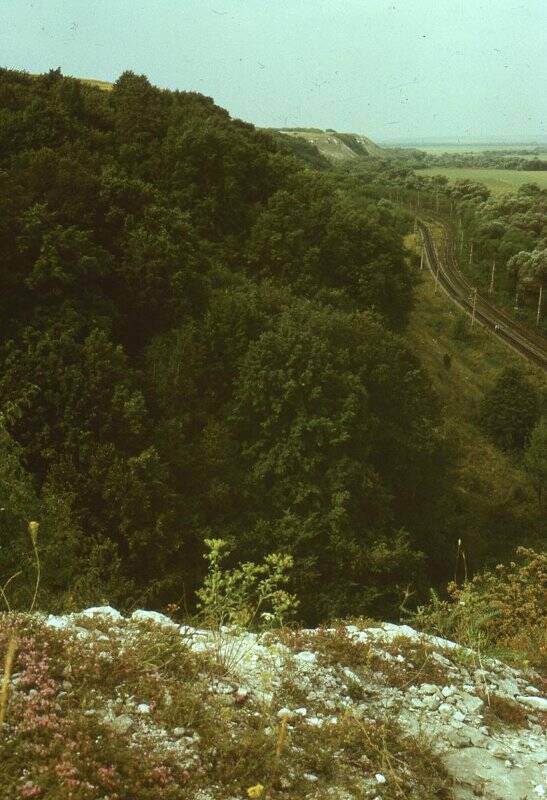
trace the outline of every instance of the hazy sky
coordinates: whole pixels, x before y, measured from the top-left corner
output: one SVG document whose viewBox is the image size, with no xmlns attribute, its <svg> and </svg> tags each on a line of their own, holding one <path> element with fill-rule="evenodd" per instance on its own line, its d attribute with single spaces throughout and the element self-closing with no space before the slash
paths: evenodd
<svg viewBox="0 0 547 800">
<path fill-rule="evenodd" d="M 126 68 L 146 75 L 158 86 L 194 90 L 208 95 L 235 116 L 259 125 L 328 127 L 363 133 L 379 140 L 434 138 L 474 140 L 481 139 L 544 139 L 547 98 L 547 0 L 252 0 L 0 0 L 0 64 L 37 73 L 59 65 L 64 74 L 113 80 Z"/>
</svg>

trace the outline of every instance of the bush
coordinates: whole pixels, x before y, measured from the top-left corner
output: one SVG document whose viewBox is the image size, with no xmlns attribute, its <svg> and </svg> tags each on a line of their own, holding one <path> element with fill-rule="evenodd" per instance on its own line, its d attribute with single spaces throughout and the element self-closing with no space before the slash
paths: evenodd
<svg viewBox="0 0 547 800">
<path fill-rule="evenodd" d="M 545 668 L 547 664 L 546 610 L 547 585 L 547 555 L 538 553 L 531 549 L 521 547 L 516 550 L 516 558 L 507 565 L 499 565 L 492 571 L 485 571 L 459 587 L 453 581 L 448 587 L 448 599 L 443 600 L 434 592 L 428 605 L 419 607 L 413 621 L 418 628 L 438 634 L 487 653 L 499 653 L 517 662 Z"/>
<path fill-rule="evenodd" d="M 466 314 L 461 313 L 457 313 L 452 325 L 452 337 L 456 342 L 467 343 L 471 337 L 470 325 Z"/>
<path fill-rule="evenodd" d="M 225 569 L 223 563 L 229 553 L 227 543 L 220 539 L 208 539 L 205 543 L 209 549 L 205 556 L 210 566 L 202 586 L 197 592 L 199 610 L 207 625 L 218 628 L 224 625 L 247 628 L 253 625 L 268 623 L 282 625 L 286 616 L 297 608 L 297 599 L 282 588 L 289 580 L 288 573 L 293 563 L 292 557 L 287 555 L 269 554 L 260 565 L 246 562 L 231 570 Z"/>
<path fill-rule="evenodd" d="M 507 451 L 523 450 L 539 417 L 539 404 L 535 389 L 520 369 L 513 367 L 506 367 L 500 374 L 495 384 L 485 395 L 481 404 L 480 421 L 484 430 L 488 435 L 498 446 Z"/>
</svg>

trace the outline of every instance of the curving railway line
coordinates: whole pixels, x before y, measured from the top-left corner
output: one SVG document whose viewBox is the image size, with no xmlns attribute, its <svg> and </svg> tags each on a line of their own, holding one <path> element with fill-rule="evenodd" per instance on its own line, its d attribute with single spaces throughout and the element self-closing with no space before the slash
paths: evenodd
<svg viewBox="0 0 547 800">
<path fill-rule="evenodd" d="M 463 310 L 475 319 L 477 323 L 491 330 L 493 334 L 533 364 L 547 370 L 547 341 L 513 320 L 507 313 L 495 306 L 478 293 L 459 269 L 454 248 L 454 243 L 447 228 L 443 226 L 445 239 L 445 258 L 439 256 L 431 230 L 423 220 L 418 220 L 418 225 L 421 232 L 427 264 L 435 279 L 448 296 Z"/>
</svg>

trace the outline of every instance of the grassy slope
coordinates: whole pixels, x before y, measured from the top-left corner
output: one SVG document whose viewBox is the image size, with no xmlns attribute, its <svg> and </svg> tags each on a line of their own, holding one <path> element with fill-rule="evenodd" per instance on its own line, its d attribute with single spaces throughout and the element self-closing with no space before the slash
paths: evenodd
<svg viewBox="0 0 547 800">
<path fill-rule="evenodd" d="M 81 82 L 95 87 L 100 89 L 104 91 L 112 91 L 113 87 L 113 84 L 109 82 L 94 79 L 82 78 L 77 78 Z"/>
<path fill-rule="evenodd" d="M 302 138 L 317 147 L 321 154 L 333 161 L 345 161 L 354 159 L 359 157 L 357 152 L 356 152 L 334 132 L 328 131 L 322 131 L 311 128 L 307 130 L 303 129 L 281 129 L 281 132 L 289 136 L 296 136 Z M 380 156 L 382 153 L 382 149 L 368 138 L 359 134 L 344 134 L 344 138 L 350 137 L 367 150 L 371 156 Z"/>
<path fill-rule="evenodd" d="M 484 391 L 492 385 L 503 366 L 513 364 L 523 369 L 539 391 L 545 391 L 545 379 L 543 373 L 530 365 L 500 342 L 490 333 L 479 326 L 462 342 L 453 334 L 456 321 L 462 314 L 440 288 L 435 295 L 433 277 L 424 269 L 422 284 L 416 289 L 416 302 L 407 333 L 409 344 L 424 365 L 437 391 L 444 409 L 447 430 L 458 442 L 459 460 L 456 478 L 459 492 L 466 495 L 470 510 L 494 518 L 506 508 L 511 508 L 516 526 L 521 520 L 523 540 L 528 533 L 530 519 L 538 522 L 539 514 L 535 492 L 528 478 L 517 462 L 494 447 L 481 431 L 475 420 Z M 410 235 L 405 242 L 410 249 L 417 249 L 415 237 Z M 479 547 L 480 527 L 477 516 L 477 543 L 468 542 L 469 547 Z M 451 356 L 451 366 L 447 369 L 442 362 L 445 353 Z M 482 554 L 478 551 L 469 555 L 481 561 Z"/>
<path fill-rule="evenodd" d="M 485 388 L 492 385 L 499 370 L 505 366 L 512 364 L 525 370 L 531 381 L 539 387 L 545 384 L 542 372 L 526 362 L 488 331 L 477 325 L 468 342 L 462 343 L 453 337 L 453 328 L 457 317 L 462 314 L 441 289 L 435 295 L 433 279 L 429 271 L 424 270 L 422 283 L 417 290 L 416 305 L 408 333 L 414 344 L 419 345 L 420 354 L 431 370 L 439 391 L 451 414 L 464 417 L 472 416 Z M 449 371 L 443 366 L 442 357 L 446 351 L 453 357 L 452 367 Z M 408 236 L 406 242 L 407 246 L 417 249 L 415 236 Z"/>
<path fill-rule="evenodd" d="M 448 168 L 438 167 L 432 167 L 425 169 L 417 170 L 417 174 L 426 176 L 437 175 L 443 175 L 452 181 L 463 179 L 470 179 L 485 184 L 493 194 L 498 195 L 513 192 L 521 185 L 525 183 L 537 183 L 543 190 L 547 188 L 547 171 L 504 170 L 484 168 L 478 168 L 452 167 Z"/>
</svg>

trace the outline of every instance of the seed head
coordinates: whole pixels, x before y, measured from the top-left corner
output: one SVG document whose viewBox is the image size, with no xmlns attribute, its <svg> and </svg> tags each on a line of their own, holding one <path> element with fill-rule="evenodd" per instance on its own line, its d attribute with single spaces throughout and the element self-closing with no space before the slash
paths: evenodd
<svg viewBox="0 0 547 800">
<path fill-rule="evenodd" d="M 29 532 L 32 542 L 36 546 L 39 527 L 39 522 L 35 521 L 30 521 L 28 527 Z"/>
</svg>

